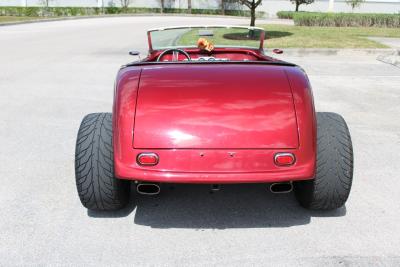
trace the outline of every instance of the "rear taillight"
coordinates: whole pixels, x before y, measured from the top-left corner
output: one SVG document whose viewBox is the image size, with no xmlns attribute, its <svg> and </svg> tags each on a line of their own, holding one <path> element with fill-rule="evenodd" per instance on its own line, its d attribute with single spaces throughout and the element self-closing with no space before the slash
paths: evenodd
<svg viewBox="0 0 400 267">
<path fill-rule="evenodd" d="M 157 154 L 155 153 L 140 153 L 137 157 L 137 162 L 139 165 L 146 166 L 153 166 L 159 163 L 159 158 Z"/>
<path fill-rule="evenodd" d="M 275 153 L 274 161 L 276 165 L 281 166 L 289 166 L 294 164 L 295 162 L 295 158 L 294 154 L 290 153 L 277 153 L 276 155 Z"/>
</svg>

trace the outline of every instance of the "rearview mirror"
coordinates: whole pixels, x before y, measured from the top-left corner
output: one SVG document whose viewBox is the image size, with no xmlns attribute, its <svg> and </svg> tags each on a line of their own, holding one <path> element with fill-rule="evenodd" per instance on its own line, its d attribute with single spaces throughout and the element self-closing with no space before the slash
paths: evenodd
<svg viewBox="0 0 400 267">
<path fill-rule="evenodd" d="M 140 54 L 140 52 L 138 51 L 129 51 L 129 55 L 135 56 L 139 56 Z"/>
</svg>

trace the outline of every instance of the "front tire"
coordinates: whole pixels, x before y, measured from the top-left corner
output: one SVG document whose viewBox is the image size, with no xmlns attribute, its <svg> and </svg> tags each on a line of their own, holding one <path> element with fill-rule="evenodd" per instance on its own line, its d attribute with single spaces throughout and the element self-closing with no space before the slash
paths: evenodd
<svg viewBox="0 0 400 267">
<path fill-rule="evenodd" d="M 352 144 L 349 131 L 346 122 L 339 114 L 322 112 L 317 114 L 317 166 L 315 179 L 303 181 L 295 182 L 294 187 L 295 194 L 297 199 L 302 206 L 309 209 L 318 210 L 329 210 L 336 209 L 344 205 L 348 198 L 352 184 L 353 172 L 353 153 Z"/>
<path fill-rule="evenodd" d="M 112 136 L 112 115 L 109 113 L 93 113 L 84 117 L 80 126 L 76 143 L 75 160 L 75 168 L 76 184 L 79 197 L 83 206 L 91 210 L 104 211 L 118 210 L 124 207 L 129 201 L 130 186 L 129 182 L 114 178 L 114 166 Z"/>
</svg>

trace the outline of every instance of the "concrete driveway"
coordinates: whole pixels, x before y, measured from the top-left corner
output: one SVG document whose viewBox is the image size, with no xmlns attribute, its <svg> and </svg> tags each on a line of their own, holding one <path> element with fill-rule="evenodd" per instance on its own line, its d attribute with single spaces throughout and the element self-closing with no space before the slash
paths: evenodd
<svg viewBox="0 0 400 267">
<path fill-rule="evenodd" d="M 166 188 L 159 197 L 131 196 L 135 198 L 125 210 L 114 213 L 99 213 L 89 212 L 81 206 L 75 189 L 74 172 L 74 154 L 76 134 L 82 117 L 89 112 L 111 112 L 114 78 L 119 66 L 133 59 L 126 52 L 132 50 L 146 51 L 146 29 L 160 26 L 190 24 L 243 24 L 248 22 L 240 19 L 177 17 L 126 17 L 118 18 L 79 20 L 9 26 L 0 28 L 0 243 L 0 265 L 201 265 L 297 265 L 312 266 L 349 264 L 383 266 L 400 264 L 400 165 L 398 160 L 400 148 L 400 69 L 375 60 L 376 55 L 347 53 L 328 56 L 312 55 L 283 57 L 302 65 L 309 74 L 314 90 L 317 110 L 338 112 L 346 118 L 353 138 L 355 157 L 355 174 L 352 192 L 346 207 L 333 212 L 310 212 L 299 207 L 292 194 L 271 195 L 263 185 L 227 185 L 218 193 L 210 194 L 207 186 L 180 185 Z"/>
</svg>

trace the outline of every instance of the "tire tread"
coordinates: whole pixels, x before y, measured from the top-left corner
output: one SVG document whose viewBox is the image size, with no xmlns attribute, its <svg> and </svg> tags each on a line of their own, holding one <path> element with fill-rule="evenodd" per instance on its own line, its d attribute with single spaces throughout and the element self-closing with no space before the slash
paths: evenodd
<svg viewBox="0 0 400 267">
<path fill-rule="evenodd" d="M 346 122 L 339 114 L 322 112 L 317 114 L 317 124 L 318 128 L 317 135 L 317 157 L 316 176 L 314 180 L 301 181 L 295 183 L 295 190 L 296 196 L 302 206 L 310 209 L 323 210 L 329 210 L 338 208 L 344 205 L 348 198 L 351 188 L 353 176 L 353 152 L 350 134 Z"/>
<path fill-rule="evenodd" d="M 79 197 L 83 205 L 87 208 L 93 210 L 116 210 L 122 208 L 127 204 L 129 196 L 129 183 L 115 178 L 114 175 L 114 170 L 112 138 L 112 115 L 109 113 L 94 113 L 86 115 L 81 123 L 77 138 L 75 156 L 75 169 L 76 183 Z"/>
</svg>

